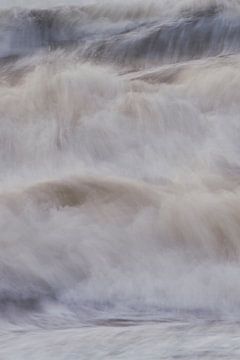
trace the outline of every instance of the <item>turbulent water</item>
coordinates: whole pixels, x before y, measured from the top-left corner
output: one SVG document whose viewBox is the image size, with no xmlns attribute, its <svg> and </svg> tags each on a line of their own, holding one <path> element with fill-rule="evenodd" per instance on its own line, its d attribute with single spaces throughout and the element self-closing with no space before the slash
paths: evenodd
<svg viewBox="0 0 240 360">
<path fill-rule="evenodd" d="M 0 360 L 153 359 L 239 359 L 240 355 L 240 47 L 240 1 L 236 0 L 122 0 L 74 1 L 0 0 L 0 301 Z"/>
</svg>

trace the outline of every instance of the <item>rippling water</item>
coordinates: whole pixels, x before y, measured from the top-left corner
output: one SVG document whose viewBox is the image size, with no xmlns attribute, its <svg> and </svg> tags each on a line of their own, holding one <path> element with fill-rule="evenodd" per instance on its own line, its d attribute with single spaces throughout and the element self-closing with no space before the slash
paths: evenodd
<svg viewBox="0 0 240 360">
<path fill-rule="evenodd" d="M 0 0 L 0 316 L 0 358 L 4 360 L 147 359 L 240 359 L 240 74 L 240 1 L 153 0 L 69 1 Z"/>
</svg>

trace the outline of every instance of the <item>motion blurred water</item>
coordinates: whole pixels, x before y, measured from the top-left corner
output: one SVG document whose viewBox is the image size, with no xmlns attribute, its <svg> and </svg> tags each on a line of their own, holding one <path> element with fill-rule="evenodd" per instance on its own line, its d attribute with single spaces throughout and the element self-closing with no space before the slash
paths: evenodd
<svg viewBox="0 0 240 360">
<path fill-rule="evenodd" d="M 173 0 L 55 1 L 0 0 L 0 249 L 0 358 L 4 360 L 97 359 L 240 359 L 240 340 L 240 144 L 240 2 L 227 0 L 217 1 Z"/>
</svg>

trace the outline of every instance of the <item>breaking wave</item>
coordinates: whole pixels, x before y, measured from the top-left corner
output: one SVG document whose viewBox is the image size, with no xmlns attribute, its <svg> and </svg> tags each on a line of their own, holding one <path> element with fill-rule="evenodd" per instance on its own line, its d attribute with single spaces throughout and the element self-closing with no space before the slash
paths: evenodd
<svg viewBox="0 0 240 360">
<path fill-rule="evenodd" d="M 210 314 L 214 317 L 239 316 L 240 274 L 240 224 L 239 89 L 240 9 L 238 1 L 173 1 L 171 8 L 167 1 L 140 1 L 85 2 L 78 6 L 72 2 L 65 6 L 40 8 L 30 2 L 28 8 L 2 9 L 0 13 L 1 56 L 0 79 L 0 250 L 0 315 L 10 322 L 27 321 L 32 324 L 70 323 L 99 318 L 130 318 L 176 312 L 189 312 L 195 314 Z"/>
</svg>

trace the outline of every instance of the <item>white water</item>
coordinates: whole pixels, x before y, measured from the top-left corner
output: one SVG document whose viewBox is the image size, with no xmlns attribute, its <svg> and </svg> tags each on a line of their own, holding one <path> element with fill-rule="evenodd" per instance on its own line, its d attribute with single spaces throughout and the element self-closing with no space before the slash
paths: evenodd
<svg viewBox="0 0 240 360">
<path fill-rule="evenodd" d="M 239 358 L 240 282 L 240 158 L 239 154 L 240 68 L 240 5 L 238 1 L 171 1 L 162 1 L 104 2 L 56 1 L 52 2 L 24 1 L 0 1 L 0 41 L 0 205 L 0 359 L 148 359 Z"/>
</svg>

